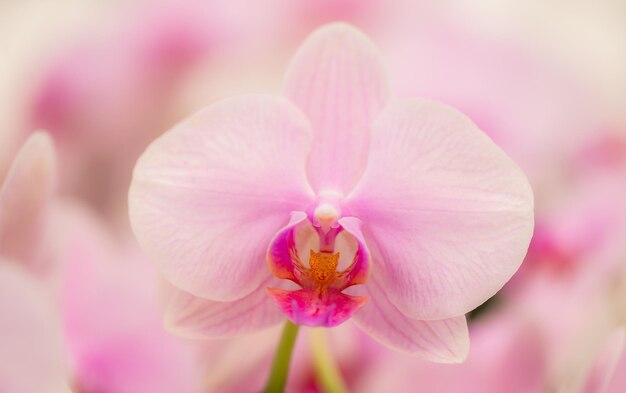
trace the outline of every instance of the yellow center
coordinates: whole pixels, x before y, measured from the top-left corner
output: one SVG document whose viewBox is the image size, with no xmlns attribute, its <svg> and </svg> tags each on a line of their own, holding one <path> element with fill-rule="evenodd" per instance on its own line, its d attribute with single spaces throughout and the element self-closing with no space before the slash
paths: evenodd
<svg viewBox="0 0 626 393">
<path fill-rule="evenodd" d="M 310 269 L 311 277 L 321 285 L 329 284 L 336 276 L 340 253 L 322 252 L 317 253 L 312 250 L 310 252 Z"/>
</svg>

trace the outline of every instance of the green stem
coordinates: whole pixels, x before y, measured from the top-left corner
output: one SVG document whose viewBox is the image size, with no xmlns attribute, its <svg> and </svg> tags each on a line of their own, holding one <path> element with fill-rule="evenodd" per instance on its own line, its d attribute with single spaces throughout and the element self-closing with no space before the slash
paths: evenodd
<svg viewBox="0 0 626 393">
<path fill-rule="evenodd" d="M 347 393 L 348 389 L 342 377 L 337 364 L 328 347 L 324 329 L 319 328 L 311 330 L 311 344 L 313 355 L 314 366 L 318 383 L 325 393 Z"/>
<path fill-rule="evenodd" d="M 288 374 L 291 357 L 293 349 L 299 329 L 299 326 L 294 324 L 288 320 L 285 324 L 279 344 L 272 364 L 272 367 L 268 381 L 264 390 L 265 393 L 283 393 L 285 387 Z"/>
</svg>

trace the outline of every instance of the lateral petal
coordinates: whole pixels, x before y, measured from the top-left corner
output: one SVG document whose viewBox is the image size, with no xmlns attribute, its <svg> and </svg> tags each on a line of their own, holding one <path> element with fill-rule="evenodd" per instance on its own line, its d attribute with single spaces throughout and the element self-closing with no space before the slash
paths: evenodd
<svg viewBox="0 0 626 393">
<path fill-rule="evenodd" d="M 312 140 L 309 124 L 300 111 L 284 98 L 261 95 L 247 95 L 224 100 L 203 110 L 153 142 L 138 161 L 129 193 L 129 207 L 131 222 L 139 242 L 163 274 L 172 284 L 194 295 L 217 301 L 231 301 L 244 297 L 258 287 L 270 274 L 265 265 L 265 251 L 272 237 L 288 220 L 290 211 L 305 208 L 314 197 L 305 176 L 305 162 Z"/>
</svg>

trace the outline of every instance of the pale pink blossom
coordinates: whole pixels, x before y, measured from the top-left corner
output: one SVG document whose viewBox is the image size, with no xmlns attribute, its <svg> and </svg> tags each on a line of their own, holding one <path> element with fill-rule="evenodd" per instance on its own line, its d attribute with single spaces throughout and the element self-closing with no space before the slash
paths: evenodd
<svg viewBox="0 0 626 393">
<path fill-rule="evenodd" d="M 626 236 L 626 207 L 623 202 L 626 192 L 626 177 L 623 173 L 610 173 L 602 170 L 577 175 L 575 179 L 570 180 L 568 185 L 561 188 L 565 189 L 562 196 L 556 197 L 549 208 L 545 208 L 537 218 L 537 225 L 534 237 L 529 250 L 527 261 L 524 265 L 524 270 L 549 270 L 562 276 L 591 273 L 603 275 L 622 264 L 623 240 Z"/>
<path fill-rule="evenodd" d="M 107 228 L 87 209 L 72 202 L 61 201 L 53 191 L 55 175 L 55 152 L 50 136 L 42 131 L 31 135 L 15 158 L 0 192 L 0 295 L 0 338 L 2 346 L 0 365 L 0 390 L 4 391 L 5 386 L 24 386 L 7 389 L 6 392 L 61 393 L 50 378 L 58 378 L 66 385 L 89 392 L 171 392 L 192 393 L 202 391 L 202 378 L 196 364 L 195 353 L 186 343 L 164 331 L 161 316 L 159 280 L 155 272 L 138 250 L 135 243 L 121 246 L 108 232 Z"/>
<path fill-rule="evenodd" d="M 284 85 L 284 96 L 247 95 L 226 99 L 201 111 L 154 142 L 141 157 L 135 169 L 129 197 L 131 222 L 139 241 L 167 279 L 181 290 L 167 314 L 173 329 L 190 336 L 230 335 L 274 325 L 286 317 L 297 323 L 315 326 L 335 326 L 352 317 L 366 332 L 390 346 L 436 361 L 458 361 L 464 358 L 469 344 L 464 314 L 479 305 L 501 288 L 518 268 L 526 252 L 533 225 L 533 198 L 528 182 L 516 165 L 464 115 L 445 105 L 425 100 L 397 100 L 390 97 L 381 58 L 365 36 L 345 24 L 332 24 L 310 35 L 291 62 Z"/>
<path fill-rule="evenodd" d="M 535 286 L 534 281 L 559 281 L 557 285 L 565 287 L 562 293 L 568 292 L 567 285 L 576 288 L 578 281 L 588 281 L 597 287 L 591 292 L 604 293 L 614 291 L 620 281 L 615 277 L 623 277 L 625 267 L 624 258 L 626 251 L 623 242 L 626 232 L 626 206 L 622 203 L 626 192 L 626 174 L 620 145 L 616 143 L 611 149 L 606 143 L 607 134 L 599 134 L 594 138 L 597 144 L 586 145 L 574 161 L 569 161 L 571 169 L 568 178 L 561 181 L 551 194 L 544 195 L 543 202 L 537 213 L 535 231 L 525 263 L 516 276 L 508 285 L 507 295 L 515 295 L 515 290 Z M 616 134 L 609 134 L 612 141 L 619 141 Z"/>
<path fill-rule="evenodd" d="M 155 271 L 133 244 L 123 247 L 110 235 L 97 217 L 87 209 L 72 205 L 57 206 L 53 213 L 58 223 L 55 229 L 62 234 L 57 239 L 58 257 L 62 270 L 60 288 L 60 308 L 66 345 L 72 373 L 72 384 L 80 391 L 95 392 L 131 393 L 136 392 L 167 393 L 171 392 L 192 393 L 202 392 L 203 377 L 196 361 L 196 353 L 190 345 L 177 337 L 167 334 L 162 325 L 159 281 Z"/>
<path fill-rule="evenodd" d="M 191 344 L 199 351 L 199 366 L 203 371 L 203 379 L 206 392 L 232 393 L 247 392 L 257 392 L 262 390 L 270 370 L 272 358 L 274 354 L 276 343 L 280 339 L 281 327 L 276 325 L 275 327 L 254 333 L 225 339 L 215 339 L 199 341 L 195 339 Z M 294 353 L 292 372 L 296 372 L 307 366 L 299 358 L 308 358 L 309 354 L 307 348 L 301 351 L 300 339 Z M 293 373 L 289 379 L 290 385 L 293 380 Z M 287 388 L 287 391 L 298 391 L 300 390 Z"/>
<path fill-rule="evenodd" d="M 543 391 L 547 369 L 544 339 L 535 325 L 521 314 L 504 311 L 486 317 L 470 325 L 471 348 L 466 362 L 458 365 L 446 365 L 430 363 L 388 351 L 381 351 L 376 355 L 377 363 L 361 374 L 354 387 L 354 391 L 369 393 L 388 391 L 407 393 L 418 391 L 444 393 L 499 393 L 503 392 L 520 393 L 535 393 Z"/>
<path fill-rule="evenodd" d="M 575 392 L 583 388 L 586 378 L 597 378 L 591 374 L 594 358 L 609 335 L 623 319 L 619 311 L 624 301 L 612 298 L 611 292 L 615 292 L 615 285 L 619 279 L 602 265 L 605 261 L 593 257 L 579 261 L 568 270 L 563 271 L 556 275 L 549 269 L 543 271 L 539 270 L 527 275 L 524 282 L 519 284 L 515 291 L 504 291 L 504 298 L 508 300 L 507 307 L 520 310 L 528 320 L 533 321 L 543 338 L 546 361 L 546 390 L 558 392 Z"/>
<path fill-rule="evenodd" d="M 565 159 L 575 151 L 588 136 L 596 133 L 605 121 L 598 103 L 591 99 L 591 89 L 572 74 L 572 64 L 560 62 L 511 34 L 489 34 L 484 25 L 466 18 L 459 22 L 449 10 L 442 12 L 434 8 L 420 14 L 419 23 L 414 20 L 415 10 L 398 19 L 396 29 L 403 33 L 391 36 L 386 47 L 389 54 L 394 85 L 401 97 L 418 96 L 445 102 L 462 111 L 498 144 L 527 174 L 536 193 L 565 167 Z"/>
<path fill-rule="evenodd" d="M 175 117 L 174 97 L 182 79 L 191 68 L 207 55 L 215 38 L 212 23 L 189 16 L 194 12 L 189 4 L 173 6 L 135 5 L 114 6 L 115 16 L 92 22 L 91 28 L 44 60 L 27 107 L 27 131 L 44 127 L 53 137 L 59 150 L 60 178 L 61 192 L 78 196 L 103 211 L 110 213 L 123 201 L 130 177 L 130 168 L 147 143 L 168 127 Z"/>
<path fill-rule="evenodd" d="M 610 356 L 618 356 L 619 340 L 607 340 L 610 333 L 625 322 L 624 305 L 624 257 L 626 253 L 623 242 L 625 232 L 623 200 L 624 190 L 623 176 L 596 173 L 593 177 L 588 178 L 569 190 L 567 197 L 559 201 L 559 209 L 543 216 L 541 229 L 525 263 L 526 268 L 520 280 L 503 292 L 504 301 L 508 301 L 508 307 L 524 309 L 529 317 L 536 323 L 544 337 L 548 376 L 546 384 L 548 391 L 563 392 L 601 392 L 611 376 Z M 594 359 L 606 340 L 606 353 Z"/>
</svg>

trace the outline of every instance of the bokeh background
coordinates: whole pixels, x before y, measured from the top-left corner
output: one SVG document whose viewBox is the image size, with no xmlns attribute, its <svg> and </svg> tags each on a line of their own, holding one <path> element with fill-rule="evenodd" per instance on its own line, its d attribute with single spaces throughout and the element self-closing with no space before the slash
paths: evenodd
<svg viewBox="0 0 626 393">
<path fill-rule="evenodd" d="M 179 339 L 163 331 L 162 309 L 168 290 L 134 242 L 127 216 L 127 193 L 134 163 L 149 143 L 182 119 L 218 99 L 245 92 L 279 92 L 286 63 L 305 36 L 321 24 L 345 20 L 367 33 L 382 52 L 396 96 L 430 98 L 456 107 L 468 116 L 524 169 L 535 191 L 536 231 L 522 268 L 502 291 L 470 315 L 471 353 L 462 365 L 433 365 L 386 349 L 347 324 L 330 332 L 332 355 L 353 392 L 581 392 L 626 392 L 626 357 L 621 354 L 626 313 L 626 4 L 623 0 L 509 1 L 255 0 L 106 1 L 102 0 L 0 1 L 0 181 L 10 186 L 9 168 L 20 147 L 35 130 L 45 130 L 53 137 L 57 163 L 43 209 L 23 211 L 24 220 L 7 220 L 7 211 L 0 213 L 0 392 L 21 393 L 2 384 L 16 378 L 46 386 L 33 392 L 95 393 L 250 392 L 262 388 L 279 333 L 276 329 L 236 338 L 196 341 Z M 319 392 L 312 352 L 317 336 L 306 329 L 297 346 L 288 390 L 295 392 Z M 58 366 L 64 371 L 57 391 L 47 382 Z M 26 350 L 29 342 L 51 351 Z"/>
</svg>

